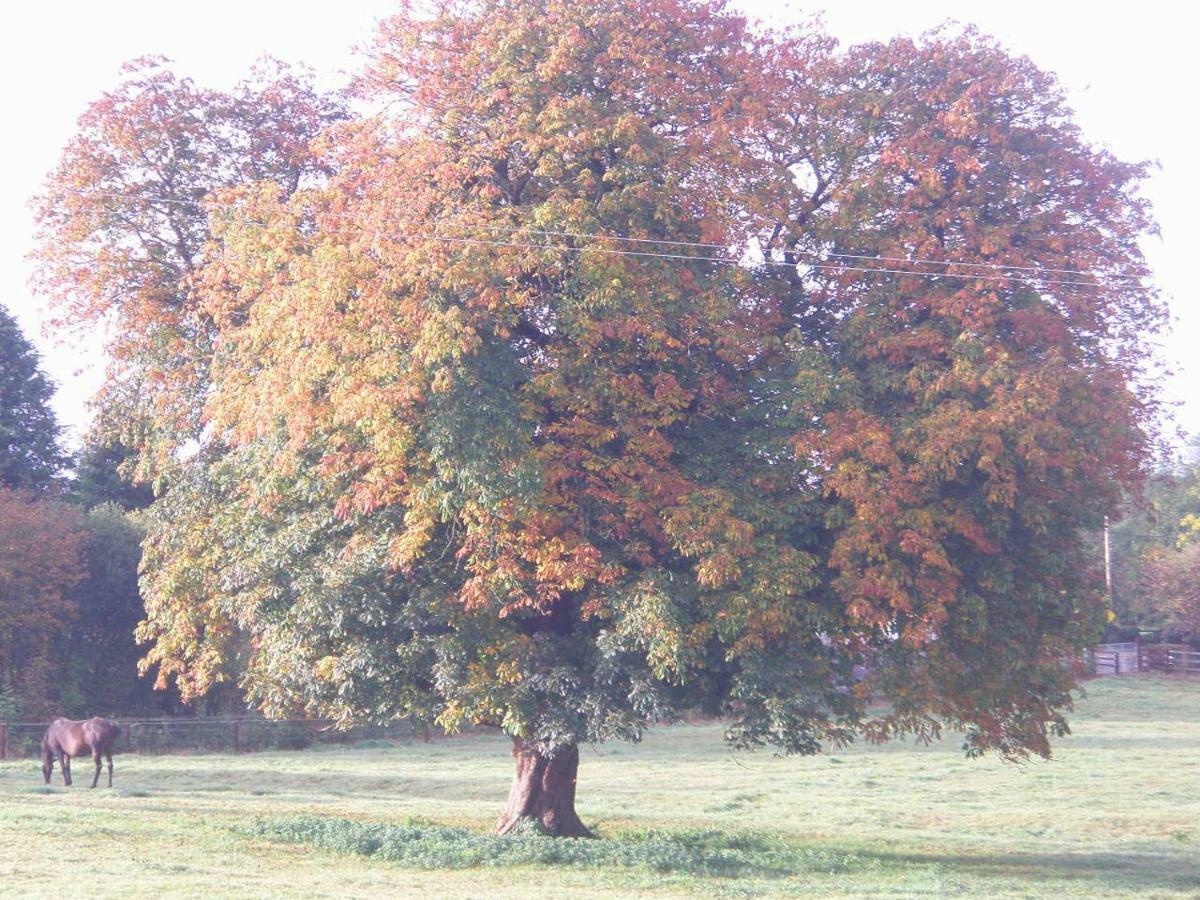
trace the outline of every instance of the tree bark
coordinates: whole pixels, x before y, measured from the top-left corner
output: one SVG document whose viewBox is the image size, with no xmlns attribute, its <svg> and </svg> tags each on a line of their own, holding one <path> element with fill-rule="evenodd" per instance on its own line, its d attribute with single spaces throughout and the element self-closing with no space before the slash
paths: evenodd
<svg viewBox="0 0 1200 900">
<path fill-rule="evenodd" d="M 544 755 L 520 738 L 514 738 L 513 755 L 516 762 L 516 769 L 506 808 L 497 825 L 496 834 L 504 835 L 515 829 L 523 818 L 537 820 L 552 836 L 569 837 L 595 837 L 579 819 L 574 807 L 579 754 L 577 744 L 571 744 L 556 751 L 553 756 Z"/>
</svg>

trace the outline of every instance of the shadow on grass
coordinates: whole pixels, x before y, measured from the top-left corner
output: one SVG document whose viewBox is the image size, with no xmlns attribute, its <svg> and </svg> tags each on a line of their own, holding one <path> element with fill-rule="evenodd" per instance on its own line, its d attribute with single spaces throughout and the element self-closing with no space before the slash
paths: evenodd
<svg viewBox="0 0 1200 900">
<path fill-rule="evenodd" d="M 495 800 L 507 787 L 506 777 L 468 776 L 456 774 L 452 777 L 426 773 L 406 777 L 383 773 L 376 775 L 343 772 L 314 772 L 300 767 L 293 771 L 277 768 L 223 768 L 215 764 L 210 773 L 199 769 L 164 766 L 127 773 L 126 780 L 137 780 L 139 788 L 151 791 L 157 796 L 173 794 L 188 795 L 224 794 L 309 799 L 315 794 L 361 797 L 380 793 L 411 798 L 442 800 L 449 798 L 471 800 Z M 219 773 L 222 782 L 213 784 L 214 773 Z"/>
<path fill-rule="evenodd" d="M 165 798 L 173 796 L 243 801 L 269 796 L 281 801 L 309 802 L 321 798 L 380 796 L 438 801 L 453 800 L 493 802 L 507 790 L 507 774 L 496 776 L 440 775 L 428 772 L 404 776 L 390 773 L 322 772 L 304 768 L 242 766 L 245 761 L 238 759 L 239 765 L 221 765 L 227 757 L 203 757 L 213 763 L 208 767 L 193 767 L 196 757 L 178 766 L 164 762 L 167 758 L 154 756 L 154 766 L 137 766 L 135 756 L 123 767 L 118 756 L 115 790 L 119 796 Z M 0 780 L 0 791 L 30 794 L 54 794 L 87 791 L 91 776 L 85 780 L 77 772 L 74 787 L 63 786 L 57 771 L 52 786 L 44 786 L 40 769 L 31 766 L 26 770 L 7 771 Z M 95 797 L 105 796 L 97 790 Z"/>
<path fill-rule="evenodd" d="M 816 875 L 852 878 L 860 874 L 876 884 L 892 875 L 920 875 L 926 872 L 957 872 L 977 878 L 1045 884 L 1049 880 L 1081 882 L 1101 893 L 1107 888 L 1192 891 L 1200 888 L 1200 871 L 1180 854 L 1065 853 L 992 855 L 895 853 L 860 849 L 848 850 L 829 845 L 801 846 L 767 834 L 696 829 L 624 831 L 601 840 L 553 839 L 530 827 L 517 834 L 503 837 L 417 821 L 400 824 L 369 823 L 341 818 L 302 816 L 258 821 L 251 827 L 238 830 L 245 836 L 279 842 L 303 844 L 334 852 L 350 853 L 421 869 L 454 869 L 529 865 L 578 868 L 617 867 L 662 873 L 726 879 L 774 880 Z"/>
<path fill-rule="evenodd" d="M 900 853 L 866 851 L 859 854 L 876 860 L 885 868 L 912 867 L 916 868 L 937 867 L 982 878 L 1013 879 L 1037 883 L 1051 880 L 1095 883 L 1098 891 L 1105 887 L 1148 890 L 1200 890 L 1200 861 L 1194 856 L 1190 859 L 1181 854 L 1155 853 L 1015 853 L 999 855 Z"/>
</svg>

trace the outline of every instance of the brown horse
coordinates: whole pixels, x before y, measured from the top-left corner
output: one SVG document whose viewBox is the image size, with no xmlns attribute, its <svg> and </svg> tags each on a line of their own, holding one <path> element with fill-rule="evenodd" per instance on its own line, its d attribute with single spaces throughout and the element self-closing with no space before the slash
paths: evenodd
<svg viewBox="0 0 1200 900">
<path fill-rule="evenodd" d="M 106 758 L 108 771 L 108 787 L 112 786 L 113 769 L 112 749 L 121 730 L 117 724 L 105 718 L 96 717 L 81 721 L 74 721 L 63 718 L 55 719 L 48 727 L 42 741 L 42 768 L 46 784 L 50 784 L 54 758 L 58 758 L 65 785 L 71 786 L 70 759 L 74 756 L 82 756 L 89 751 L 95 763 L 95 775 L 91 787 L 96 788 L 101 772 L 101 757 Z"/>
</svg>

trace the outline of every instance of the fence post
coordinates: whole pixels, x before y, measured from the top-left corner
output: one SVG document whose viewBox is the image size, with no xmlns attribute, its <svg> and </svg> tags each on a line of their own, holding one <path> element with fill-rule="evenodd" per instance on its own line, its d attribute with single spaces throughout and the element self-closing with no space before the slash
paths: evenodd
<svg viewBox="0 0 1200 900">
<path fill-rule="evenodd" d="M 234 749 L 235 753 L 241 753 L 240 732 L 240 719 L 235 719 L 233 725 L 233 731 Z"/>
</svg>

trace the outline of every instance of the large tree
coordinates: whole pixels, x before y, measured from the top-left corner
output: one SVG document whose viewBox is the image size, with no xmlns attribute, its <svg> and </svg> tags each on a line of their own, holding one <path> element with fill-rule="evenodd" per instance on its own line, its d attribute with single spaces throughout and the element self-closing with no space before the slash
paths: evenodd
<svg viewBox="0 0 1200 900">
<path fill-rule="evenodd" d="M 54 388 L 42 371 L 36 351 L 22 333 L 16 321 L 4 308 L 0 306 L 0 485 L 11 488 L 40 489 L 48 487 L 67 461 L 59 443 L 60 429 L 50 404 Z"/>
<path fill-rule="evenodd" d="M 1096 636 L 1104 604 L 1087 533 L 1140 473 L 1152 404 L 1137 393 L 1146 334 L 1163 318 L 1136 242 L 1152 226 L 1136 188 L 1144 172 L 1086 144 L 1072 123 L 1054 79 L 969 31 L 839 50 L 820 32 L 757 29 L 721 5 L 693 0 L 634 0 L 601 8 L 581 0 L 443 3 L 428 17 L 404 11 L 383 25 L 358 89 L 375 114 L 324 133 L 307 183 L 268 172 L 207 196 L 210 235 L 185 274 L 161 270 L 172 305 L 178 354 L 157 360 L 145 445 L 164 479 L 145 547 L 148 659 L 191 696 L 232 677 L 271 715 L 300 710 L 349 722 L 407 717 L 498 726 L 513 736 L 517 773 L 499 831 L 533 816 L 555 834 L 587 834 L 573 807 L 579 742 L 638 738 L 648 725 L 697 706 L 729 715 L 734 743 L 809 754 L 830 743 L 963 728 L 969 753 L 1048 754 L 1050 735 L 1065 732 L 1073 678 L 1061 661 Z M 101 287 L 56 262 L 121 243 L 120 218 L 100 223 L 48 204 L 45 252 L 52 292 L 92 291 L 74 313 L 122 316 L 127 341 L 144 346 L 160 325 L 134 282 Z M 93 147 L 80 137 L 46 196 L 88 196 L 68 174 Z M 91 134 L 108 138 L 109 108 L 95 108 Z M 171 432 L 170 409 L 190 409 L 190 430 Z M 155 138 L 169 148 L 176 128 L 168 121 Z"/>
</svg>

